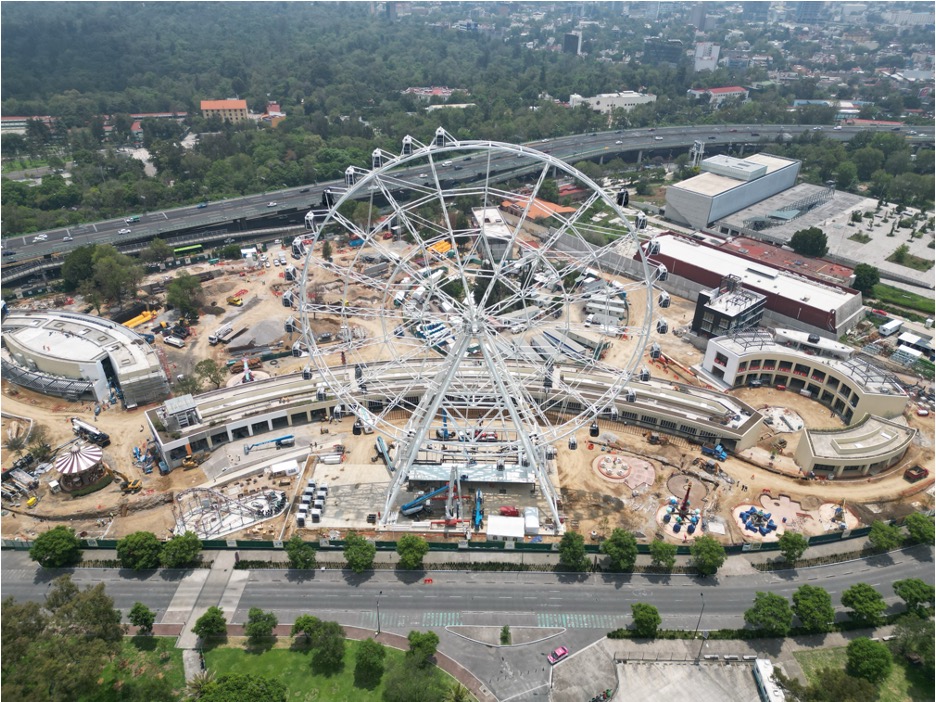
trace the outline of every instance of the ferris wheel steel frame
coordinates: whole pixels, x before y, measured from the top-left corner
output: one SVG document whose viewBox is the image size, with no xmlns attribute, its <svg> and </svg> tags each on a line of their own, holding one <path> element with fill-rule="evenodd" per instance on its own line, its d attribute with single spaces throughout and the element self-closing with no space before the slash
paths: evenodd
<svg viewBox="0 0 936 702">
<path fill-rule="evenodd" d="M 480 451 L 500 466 L 504 460 L 528 461 L 559 530 L 560 520 L 555 489 L 548 475 L 547 447 L 570 436 L 614 406 L 642 359 L 653 321 L 654 283 L 661 269 L 648 262 L 638 233 L 621 208 L 595 182 L 558 158 L 528 147 L 493 141 L 457 141 L 440 128 L 428 146 L 407 136 L 400 156 L 375 149 L 372 170 L 348 167 L 345 184 L 313 230 L 297 295 L 304 339 L 312 362 L 331 390 L 357 418 L 398 442 L 395 471 L 380 522 L 385 527 L 413 466 L 431 439 L 430 430 L 440 415 L 466 431 L 460 451 Z M 540 288 L 532 285 L 538 271 L 550 280 L 562 281 L 593 266 L 604 272 L 622 274 L 598 260 L 603 254 L 608 261 L 621 241 L 634 245 L 640 279 L 630 270 L 628 289 L 643 289 L 642 324 L 621 327 L 633 346 L 623 367 L 606 365 L 595 358 L 582 365 L 611 373 L 612 383 L 595 401 L 586 400 L 561 370 L 574 367 L 550 357 L 534 362 L 530 352 L 523 363 L 542 376 L 545 394 L 563 398 L 560 405 L 544 408 L 511 369 L 498 325 L 518 303 L 525 312 L 531 299 L 541 302 Z M 548 174 L 563 173 L 591 191 L 570 216 L 555 215 L 561 223 L 532 247 L 520 239 Z M 483 223 L 456 230 L 449 209 L 455 198 L 481 198 L 475 210 L 495 207 L 505 199 L 523 205 L 499 257 Z M 380 376 L 366 373 L 366 363 L 346 364 L 355 372 L 335 373 L 335 354 L 359 354 L 372 345 L 389 349 L 395 359 L 378 364 L 381 373 L 396 370 L 413 373 L 409 390 L 398 390 L 373 412 L 361 405 L 359 399 L 380 389 Z M 380 279 L 354 269 L 361 249 L 346 266 L 314 256 L 316 245 L 335 229 L 357 239 L 387 263 L 390 270 Z M 494 187 L 493 163 L 513 156 L 533 161 L 518 170 L 539 171 L 529 195 Z M 468 153 L 483 166 L 475 182 L 445 186 L 438 167 L 447 153 L 456 157 Z M 417 332 L 444 315 L 453 328 L 446 358 L 439 366 L 419 367 L 419 361 L 438 348 L 429 336 L 421 338 Z M 494 444 L 478 444 L 479 430 L 470 431 L 471 413 L 491 406 L 483 420 L 516 429 L 516 439 L 495 436 Z M 320 293 L 310 289 L 310 273 L 321 269 L 339 278 L 343 295 L 339 302 L 322 302 Z M 570 293 L 562 284 L 546 310 L 554 319 L 566 314 L 565 331 L 584 326 L 571 323 L 571 304 L 589 297 Z M 340 317 L 339 344 L 320 348 L 312 323 L 317 313 Z M 442 240 L 450 243 L 452 255 L 440 280 L 428 280 L 434 249 Z M 610 227 L 583 222 L 583 217 L 600 201 L 623 225 Z M 378 320 L 383 335 L 357 340 L 351 330 L 354 318 Z M 381 235 L 396 229 L 416 247 L 404 256 L 397 254 Z M 356 221 L 342 212 L 345 203 L 363 200 L 369 204 L 366 221 Z M 365 305 L 348 299 L 352 284 L 376 293 L 379 301 Z M 440 281 L 449 283 L 451 267 L 462 286 L 463 301 L 442 292 Z M 583 238 L 578 228 L 614 236 L 612 243 L 596 247 Z M 409 417 L 402 429 L 388 420 L 390 410 L 409 410 Z M 428 283 L 417 306 L 406 300 L 413 284 Z M 458 315 L 433 313 L 428 303 L 443 299 Z M 465 370 L 470 349 L 477 353 L 471 365 L 487 372 L 487 379 Z M 387 216 L 379 219 L 373 198 L 379 194 L 386 202 Z M 510 294 L 488 305 L 498 281 Z M 431 177 L 399 172 L 419 164 Z M 513 281 L 509 270 L 526 270 L 526 282 Z M 471 244 L 465 252 L 456 243 L 467 235 Z M 390 305 L 401 291 L 404 301 L 398 308 Z M 475 287 L 486 284 L 480 299 L 475 299 Z M 561 418 L 557 424 L 546 419 L 551 411 Z M 422 388 L 415 406 L 406 401 Z M 517 165 L 511 161 L 506 172 L 517 172 Z M 444 449 L 429 452 L 452 458 Z M 415 329 L 416 340 L 405 335 Z"/>
</svg>

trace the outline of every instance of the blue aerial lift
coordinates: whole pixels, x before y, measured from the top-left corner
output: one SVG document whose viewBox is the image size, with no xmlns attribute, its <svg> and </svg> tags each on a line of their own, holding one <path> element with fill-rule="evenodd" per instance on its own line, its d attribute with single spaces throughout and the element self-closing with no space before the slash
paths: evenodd
<svg viewBox="0 0 936 702">
<path fill-rule="evenodd" d="M 280 437 L 274 438 L 244 446 L 244 452 L 247 456 L 254 448 L 269 444 L 274 444 L 276 449 L 294 446 L 295 440 L 293 434 Z"/>
</svg>

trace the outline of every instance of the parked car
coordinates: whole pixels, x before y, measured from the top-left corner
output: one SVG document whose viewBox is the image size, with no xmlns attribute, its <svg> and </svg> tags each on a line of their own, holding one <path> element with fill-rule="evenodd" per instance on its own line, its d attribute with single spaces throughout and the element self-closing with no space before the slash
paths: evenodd
<svg viewBox="0 0 936 702">
<path fill-rule="evenodd" d="M 552 665 L 554 665 L 569 655 L 569 649 L 564 646 L 560 646 L 551 652 L 547 657 L 548 662 Z"/>
</svg>

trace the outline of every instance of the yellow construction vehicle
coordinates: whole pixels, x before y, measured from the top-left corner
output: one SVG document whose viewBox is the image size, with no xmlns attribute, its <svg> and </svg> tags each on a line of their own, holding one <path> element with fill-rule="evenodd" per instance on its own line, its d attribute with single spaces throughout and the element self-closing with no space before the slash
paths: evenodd
<svg viewBox="0 0 936 702">
<path fill-rule="evenodd" d="M 126 493 L 134 493 L 140 491 L 142 488 L 142 481 L 139 479 L 132 479 L 115 469 L 109 468 L 110 473 L 119 481 L 121 490 Z"/>
<path fill-rule="evenodd" d="M 233 306 L 237 306 L 239 307 L 243 305 L 243 301 L 240 297 L 232 296 L 227 298 L 227 303 Z"/>
</svg>

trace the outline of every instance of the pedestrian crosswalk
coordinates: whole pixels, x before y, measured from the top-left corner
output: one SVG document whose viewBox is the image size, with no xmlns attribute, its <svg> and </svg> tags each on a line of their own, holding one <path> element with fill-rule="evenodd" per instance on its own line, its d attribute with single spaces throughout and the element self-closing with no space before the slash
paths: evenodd
<svg viewBox="0 0 936 702">
<path fill-rule="evenodd" d="M 429 627 L 460 626 L 462 623 L 460 612 L 424 612 L 423 617 L 422 626 Z"/>
<path fill-rule="evenodd" d="M 381 611 L 380 618 L 380 626 L 382 630 L 399 629 L 410 627 L 433 628 L 463 625 L 461 612 L 441 612 L 437 611 L 404 613 L 405 612 L 389 612 Z M 365 628 L 377 630 L 377 617 L 375 612 L 361 612 L 358 625 Z"/>
<path fill-rule="evenodd" d="M 606 629 L 610 630 L 624 627 L 627 623 L 625 615 L 582 614 L 574 613 L 538 613 L 537 618 L 537 627 L 555 627 L 593 629 Z"/>
</svg>

